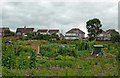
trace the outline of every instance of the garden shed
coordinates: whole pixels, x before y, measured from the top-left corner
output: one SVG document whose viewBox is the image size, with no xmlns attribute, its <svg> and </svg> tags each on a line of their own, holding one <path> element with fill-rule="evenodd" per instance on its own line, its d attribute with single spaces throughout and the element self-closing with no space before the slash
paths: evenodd
<svg viewBox="0 0 120 78">
<path fill-rule="evenodd" d="M 104 48 L 103 45 L 94 45 L 93 48 L 93 50 L 91 54 L 92 55 L 96 54 L 97 57 L 99 53 L 100 53 L 104 54 L 103 53 L 101 50 L 101 48 Z"/>
</svg>

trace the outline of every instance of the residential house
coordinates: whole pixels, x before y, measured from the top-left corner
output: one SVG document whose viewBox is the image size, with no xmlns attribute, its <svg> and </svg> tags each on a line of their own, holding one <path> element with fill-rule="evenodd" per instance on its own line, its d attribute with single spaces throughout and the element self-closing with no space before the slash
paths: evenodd
<svg viewBox="0 0 120 78">
<path fill-rule="evenodd" d="M 38 32 L 42 34 L 50 34 L 51 36 L 52 33 L 56 33 L 58 36 L 60 34 L 58 29 L 49 29 L 51 30 L 45 29 L 40 29 L 36 32 Z"/>
<path fill-rule="evenodd" d="M 36 32 L 39 32 L 41 34 L 47 34 L 48 33 L 48 29 L 40 29 Z"/>
<path fill-rule="evenodd" d="M 56 33 L 58 36 L 60 34 L 58 29 L 51 29 L 47 32 L 51 35 L 52 33 Z"/>
<path fill-rule="evenodd" d="M 24 35 L 26 33 L 30 32 L 34 32 L 34 28 L 26 28 L 26 26 L 23 27 L 25 28 L 17 28 L 16 33 L 18 35 Z"/>
<path fill-rule="evenodd" d="M 69 40 L 80 39 L 78 40 L 83 40 L 85 37 L 85 32 L 84 32 L 81 30 L 77 28 L 74 28 L 66 32 L 65 37 L 65 39 Z"/>
<path fill-rule="evenodd" d="M 61 40 L 64 39 L 64 36 L 61 32 L 60 34 L 58 29 L 49 29 L 51 30 L 45 29 L 40 29 L 36 32 L 39 32 L 41 34 L 47 34 L 51 35 L 52 33 L 56 33 L 60 38 Z"/>
<path fill-rule="evenodd" d="M 97 40 L 108 40 L 108 33 L 103 30 L 102 33 L 98 34 L 97 36 Z"/>
<path fill-rule="evenodd" d="M 0 37 L 1 37 L 6 34 L 3 32 L 6 30 L 9 30 L 9 28 L 2 27 L 4 28 L 0 28 Z"/>
<path fill-rule="evenodd" d="M 108 40 L 110 40 L 111 35 L 110 35 L 112 31 L 113 30 L 115 29 L 110 29 L 106 31 L 107 33 Z"/>
</svg>

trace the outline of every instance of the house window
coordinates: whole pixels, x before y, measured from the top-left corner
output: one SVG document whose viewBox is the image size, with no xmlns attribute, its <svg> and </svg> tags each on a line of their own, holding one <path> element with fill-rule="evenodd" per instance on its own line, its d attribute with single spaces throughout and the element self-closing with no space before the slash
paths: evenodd
<svg viewBox="0 0 120 78">
<path fill-rule="evenodd" d="M 81 34 L 78 34 L 78 36 L 81 36 Z"/>
<path fill-rule="evenodd" d="M 66 39 L 69 39 L 69 37 L 66 37 Z"/>
<path fill-rule="evenodd" d="M 68 33 L 65 35 L 77 35 L 74 33 Z"/>
</svg>

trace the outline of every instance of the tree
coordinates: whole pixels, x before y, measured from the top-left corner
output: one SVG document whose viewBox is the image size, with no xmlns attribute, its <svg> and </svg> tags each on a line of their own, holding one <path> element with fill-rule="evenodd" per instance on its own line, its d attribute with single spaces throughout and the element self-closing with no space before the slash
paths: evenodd
<svg viewBox="0 0 120 78">
<path fill-rule="evenodd" d="M 43 34 L 43 39 L 46 40 L 47 40 L 51 39 L 51 35 L 47 34 L 45 34 L 44 36 Z"/>
<path fill-rule="evenodd" d="M 51 36 L 52 38 L 56 38 L 56 40 L 60 40 L 59 36 L 55 33 L 52 33 Z"/>
<path fill-rule="evenodd" d="M 100 34 L 102 31 L 101 26 L 102 28 L 102 25 L 99 19 L 95 18 L 93 19 L 92 19 L 86 22 L 86 27 L 88 31 L 89 35 L 89 37 L 92 39 L 90 40 L 94 40 L 98 34 Z"/>
<path fill-rule="evenodd" d="M 13 32 L 12 32 L 8 29 L 3 32 L 5 33 L 4 37 L 9 36 L 15 36 L 17 35 Z"/>
<path fill-rule="evenodd" d="M 120 35 L 117 31 L 113 30 L 112 29 L 110 36 L 110 40 L 113 42 L 120 42 Z"/>
<path fill-rule="evenodd" d="M 27 35 L 27 38 L 32 38 L 32 33 L 30 32 L 24 34 Z"/>
</svg>

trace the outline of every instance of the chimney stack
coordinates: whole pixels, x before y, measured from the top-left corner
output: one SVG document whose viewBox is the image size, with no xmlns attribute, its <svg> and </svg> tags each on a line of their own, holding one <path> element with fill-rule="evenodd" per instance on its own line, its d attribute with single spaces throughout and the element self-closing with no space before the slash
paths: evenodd
<svg viewBox="0 0 120 78">
<path fill-rule="evenodd" d="M 26 29 L 26 26 L 24 26 L 24 29 Z"/>
</svg>

